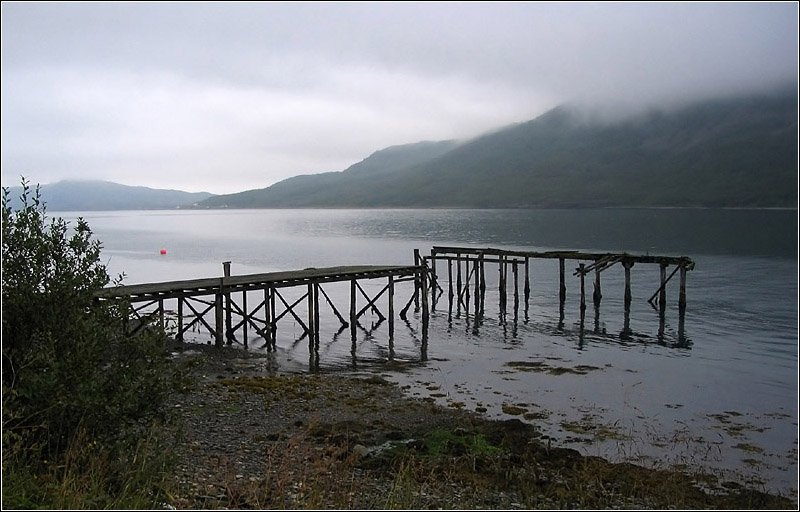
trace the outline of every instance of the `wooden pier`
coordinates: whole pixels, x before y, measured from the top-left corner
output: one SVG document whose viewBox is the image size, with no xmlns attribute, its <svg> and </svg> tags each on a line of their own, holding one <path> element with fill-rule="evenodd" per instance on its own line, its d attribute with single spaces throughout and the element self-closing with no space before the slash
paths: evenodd
<svg viewBox="0 0 800 512">
<path fill-rule="evenodd" d="M 378 324 L 387 321 L 390 348 L 394 337 L 396 285 L 413 281 L 413 291 L 399 312 L 399 318 L 406 319 L 410 306 L 421 312 L 423 354 L 427 346 L 429 317 L 444 289 L 441 284 L 446 282 L 449 311 L 471 313 L 478 319 L 484 316 L 487 287 L 485 277 L 490 265 L 496 265 L 500 315 L 503 322 L 507 313 L 509 295 L 513 290 L 513 318 L 516 323 L 521 301 L 527 320 L 531 293 L 531 259 L 558 259 L 559 277 L 558 288 L 560 323 L 563 323 L 566 297 L 566 261 L 578 262 L 573 274 L 580 282 L 580 312 L 582 325 L 586 303 L 586 276 L 593 275 L 592 298 L 597 316 L 602 298 L 601 273 L 617 264 L 624 268 L 624 292 L 625 326 L 622 335 L 628 330 L 631 299 L 631 268 L 636 264 L 657 264 L 660 269 L 660 284 L 648 301 L 659 313 L 663 331 L 667 284 L 677 273 L 680 279 L 678 302 L 681 325 L 686 307 L 686 274 L 695 267 L 691 258 L 620 253 L 593 253 L 574 251 L 517 251 L 492 248 L 451 247 L 433 246 L 429 256 L 421 257 L 418 250 L 414 250 L 414 264 L 406 266 L 345 266 L 233 276 L 230 271 L 230 262 L 223 263 L 223 277 L 120 286 L 105 288 L 96 293 L 96 300 L 123 300 L 129 302 L 131 320 L 125 327 L 131 335 L 151 322 L 157 321 L 165 327 L 166 301 L 176 302 L 176 340 L 183 341 L 185 333 L 193 328 L 205 329 L 219 346 L 236 342 L 248 347 L 248 327 L 265 340 L 266 350 L 276 350 L 276 332 L 281 319 L 292 318 L 302 329 L 301 339 L 308 336 L 310 352 L 319 349 L 320 315 L 326 304 L 340 323 L 340 332 L 349 327 L 352 341 L 356 341 L 358 328 L 369 332 L 358 320 L 369 311 L 378 317 Z M 322 286 L 339 282 L 349 282 L 349 314 L 345 316 Z M 373 280 L 387 280 L 378 293 L 370 296 L 361 283 Z M 388 310 L 385 316 L 377 301 L 385 294 L 388 298 Z M 300 298 L 287 299 L 286 289 L 301 290 Z M 438 265 L 446 262 L 446 276 L 439 277 Z M 675 268 L 666 276 L 670 265 Z M 242 342 L 236 337 L 241 330 Z"/>
<path fill-rule="evenodd" d="M 130 335 L 157 319 L 164 328 L 165 301 L 177 300 L 177 321 L 176 340 L 182 341 L 186 332 L 194 326 L 204 327 L 212 336 L 218 346 L 237 342 L 236 331 L 242 330 L 242 345 L 248 346 L 248 325 L 266 341 L 265 348 L 272 350 L 276 348 L 276 332 L 279 321 L 287 316 L 294 319 L 304 330 L 301 339 L 308 336 L 311 349 L 319 347 L 320 312 L 323 299 L 341 323 L 342 329 L 351 327 L 351 338 L 355 341 L 360 318 L 369 311 L 375 312 L 382 321 L 387 319 L 375 304 L 384 293 L 388 294 L 389 311 L 388 318 L 390 340 L 394 334 L 395 285 L 407 281 L 414 281 L 414 294 L 400 311 L 400 317 L 405 318 L 412 303 L 418 303 L 421 295 L 423 303 L 422 314 L 423 321 L 422 338 L 423 344 L 427 343 L 428 310 L 427 305 L 427 273 L 424 265 L 412 266 L 355 266 L 320 268 L 310 268 L 294 271 L 230 276 L 230 262 L 224 262 L 224 277 L 130 285 L 105 288 L 96 293 L 96 300 L 124 300 L 130 302 L 133 327 L 128 329 Z M 325 283 L 350 282 L 349 322 L 342 314 L 322 287 Z M 375 295 L 370 297 L 360 282 L 385 278 L 388 283 Z M 294 301 L 287 300 L 281 291 L 287 288 L 301 288 L 305 293 Z M 263 298 L 253 307 L 248 307 L 248 292 L 263 292 Z M 306 302 L 305 319 L 298 313 L 299 305 Z M 242 299 L 237 302 L 232 296 L 240 294 Z M 213 324 L 206 319 L 213 312 Z M 363 297 L 364 305 L 359 306 L 359 296 Z"/>
</svg>

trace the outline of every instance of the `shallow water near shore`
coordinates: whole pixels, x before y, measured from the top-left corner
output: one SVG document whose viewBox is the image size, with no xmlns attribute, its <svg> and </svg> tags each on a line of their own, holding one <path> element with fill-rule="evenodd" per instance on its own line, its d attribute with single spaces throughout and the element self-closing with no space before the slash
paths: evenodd
<svg viewBox="0 0 800 512">
<path fill-rule="evenodd" d="M 576 448 L 583 453 L 653 466 L 685 465 L 796 497 L 798 434 L 797 212 L 776 210 L 612 209 L 604 210 L 264 210 L 53 213 L 68 219 L 82 215 L 104 245 L 103 257 L 111 274 L 126 273 L 125 284 L 221 276 L 223 261 L 231 261 L 233 275 L 340 265 L 413 263 L 413 248 L 427 254 L 433 244 L 532 250 L 564 249 L 690 256 L 697 266 L 687 277 L 688 306 L 683 324 L 679 321 L 676 283 L 670 282 L 664 325 L 646 300 L 659 286 L 658 266 L 638 264 L 632 270 L 633 301 L 630 317 L 631 336 L 623 336 L 622 267 L 616 266 L 602 272 L 603 299 L 597 311 L 590 304 L 581 321 L 577 279 L 569 273 L 564 319 L 559 318 L 557 261 L 533 261 L 530 302 L 513 315 L 513 291 L 509 291 L 509 315 L 500 317 L 496 267 L 487 266 L 486 316 L 476 322 L 474 311 L 448 305 L 446 269 L 439 263 L 440 284 L 445 288 L 432 313 L 427 347 L 421 344 L 419 313 L 410 313 L 408 324 L 397 319 L 394 343 L 389 345 L 387 323 L 368 317 L 354 345 L 330 310 L 322 311 L 319 354 L 310 354 L 300 326 L 288 320 L 278 326 L 278 351 L 265 360 L 265 371 L 377 371 L 406 388 L 409 395 L 482 412 L 489 417 L 516 418 L 538 425 L 554 444 Z M 341 311 L 348 310 L 348 286 L 332 284 L 324 288 Z M 397 288 L 398 302 L 406 303 L 413 290 L 409 283 Z M 260 351 L 264 342 L 250 330 L 249 350 Z M 369 294 L 378 293 L 385 282 L 364 283 Z M 196 342 L 209 340 L 208 333 L 196 332 Z"/>
</svg>

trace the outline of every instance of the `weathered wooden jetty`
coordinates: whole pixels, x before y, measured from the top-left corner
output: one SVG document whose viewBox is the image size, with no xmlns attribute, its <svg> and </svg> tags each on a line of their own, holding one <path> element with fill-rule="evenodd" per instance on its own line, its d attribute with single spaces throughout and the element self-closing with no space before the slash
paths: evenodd
<svg viewBox="0 0 800 512">
<path fill-rule="evenodd" d="M 586 308 L 585 277 L 594 272 L 593 302 L 598 305 L 602 299 L 601 282 L 601 273 L 618 263 L 624 268 L 625 276 L 624 300 L 626 309 L 630 308 L 632 298 L 630 269 L 637 263 L 658 264 L 660 268 L 660 286 L 648 301 L 655 307 L 656 303 L 662 311 L 666 306 L 666 285 L 676 273 L 680 273 L 678 309 L 686 310 L 686 272 L 694 269 L 695 263 L 688 257 L 637 255 L 626 253 L 594 253 L 575 251 L 519 251 L 488 248 L 452 247 L 434 246 L 429 256 L 425 257 L 426 262 L 430 262 L 432 287 L 439 282 L 436 263 L 445 260 L 448 270 L 449 298 L 457 294 L 456 304 L 466 306 L 464 299 L 469 300 L 470 279 L 473 280 L 476 300 L 483 300 L 486 288 L 485 267 L 486 263 L 496 263 L 498 267 L 501 310 L 505 310 L 509 283 L 508 271 L 511 267 L 514 292 L 515 310 L 519 303 L 519 279 L 520 267 L 524 273 L 524 302 L 528 304 L 531 288 L 530 259 L 557 259 L 559 263 L 559 302 L 562 308 L 565 302 L 567 289 L 565 276 L 566 260 L 579 261 L 573 275 L 580 277 L 580 302 L 582 310 Z M 667 278 L 667 270 L 670 265 L 676 266 Z M 455 284 L 453 279 L 453 264 L 455 268 Z M 454 283 L 457 291 L 452 291 Z M 462 284 L 462 265 L 464 278 Z"/>
<path fill-rule="evenodd" d="M 230 262 L 225 262 L 223 277 L 108 287 L 96 293 L 96 300 L 124 300 L 132 304 L 129 311 L 134 326 L 128 330 L 131 335 L 156 319 L 164 327 L 167 301 L 177 301 L 177 321 L 176 340 L 182 341 L 186 332 L 196 325 L 203 327 L 213 336 L 217 345 L 237 341 L 236 332 L 242 329 L 242 345 L 248 346 L 248 325 L 266 341 L 265 348 L 272 351 L 276 346 L 276 331 L 280 320 L 287 316 L 292 318 L 304 329 L 301 338 L 308 336 L 311 348 L 319 347 L 320 307 L 324 300 L 341 323 L 342 328 L 351 327 L 351 339 L 355 340 L 360 318 L 369 311 L 375 312 L 381 320 L 388 319 L 390 340 L 394 334 L 395 285 L 407 281 L 414 281 L 414 293 L 400 312 L 400 317 L 405 319 L 412 302 L 419 310 L 419 299 L 422 298 L 422 341 L 426 344 L 429 309 L 427 305 L 427 273 L 424 266 L 351 266 L 307 269 L 292 271 L 230 276 Z M 349 323 L 325 291 L 322 285 L 346 281 L 350 282 Z M 361 284 L 365 280 L 386 279 L 387 283 L 377 294 L 370 296 Z M 292 301 L 286 299 L 281 291 L 288 288 L 299 288 L 306 291 L 301 297 Z M 376 303 L 384 293 L 388 294 L 388 318 L 383 315 Z M 263 292 L 263 298 L 253 307 L 248 306 L 248 292 Z M 307 304 L 304 320 L 298 312 L 303 301 Z M 213 311 L 213 325 L 205 318 Z M 366 303 L 359 307 L 359 294 Z M 237 302 L 233 296 L 240 293 L 242 299 Z M 234 323 L 234 314 L 239 320 Z"/>
<path fill-rule="evenodd" d="M 301 339 L 308 336 L 310 352 L 319 348 L 320 313 L 326 304 L 341 324 L 339 332 L 349 327 L 355 344 L 358 328 L 366 330 L 358 320 L 370 311 L 382 322 L 388 321 L 390 347 L 394 336 L 396 285 L 413 281 L 413 290 L 398 315 L 404 320 L 413 303 L 416 312 L 421 311 L 423 351 L 427 345 L 429 317 L 444 289 L 441 284 L 446 282 L 449 310 L 470 312 L 472 295 L 475 318 L 483 317 L 487 290 L 486 277 L 488 265 L 496 265 L 500 315 L 504 319 L 508 306 L 508 295 L 513 288 L 513 319 L 517 320 L 520 303 L 520 287 L 527 320 L 531 291 L 530 261 L 536 259 L 558 260 L 559 276 L 559 312 L 563 323 L 566 294 L 566 261 L 578 262 L 573 275 L 579 278 L 581 323 L 586 309 L 585 277 L 593 273 L 593 299 L 596 313 L 602 300 L 601 273 L 619 263 L 624 269 L 624 293 L 625 325 L 628 329 L 631 299 L 631 268 L 636 264 L 658 264 L 660 269 L 660 285 L 649 299 L 650 304 L 659 310 L 662 330 L 666 305 L 666 286 L 677 273 L 680 277 L 678 305 L 681 323 L 686 305 L 686 273 L 694 268 L 694 263 L 689 257 L 680 257 L 570 251 L 521 251 L 487 248 L 434 246 L 426 257 L 414 250 L 414 264 L 406 266 L 344 266 L 231 276 L 229 262 L 223 263 L 223 277 L 108 287 L 96 293 L 97 300 L 123 300 L 129 302 L 131 321 L 125 325 L 132 334 L 154 320 L 164 327 L 167 302 L 175 303 L 176 319 L 175 339 L 182 342 L 188 330 L 196 327 L 207 330 L 218 345 L 237 343 L 248 346 L 248 327 L 265 340 L 266 350 L 276 350 L 276 332 L 281 319 L 292 318 L 302 329 Z M 349 316 L 344 316 L 322 285 L 349 282 Z M 387 280 L 380 290 L 371 296 L 361 283 L 374 280 Z M 388 297 L 388 311 L 385 316 L 378 301 L 385 293 Z M 299 289 L 302 293 L 299 298 L 287 299 L 287 289 Z M 440 263 L 447 263 L 446 276 L 438 272 Z M 670 265 L 675 268 L 666 276 Z M 253 307 L 252 296 L 258 297 Z M 240 330 L 242 342 L 236 338 Z"/>
</svg>

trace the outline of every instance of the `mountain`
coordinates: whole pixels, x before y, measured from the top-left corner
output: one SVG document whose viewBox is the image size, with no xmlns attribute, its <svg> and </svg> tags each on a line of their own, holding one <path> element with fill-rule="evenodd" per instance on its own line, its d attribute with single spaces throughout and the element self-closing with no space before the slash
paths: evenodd
<svg viewBox="0 0 800 512">
<path fill-rule="evenodd" d="M 40 185 L 41 197 L 46 204 L 48 211 L 77 211 L 155 209 L 172 209 L 183 206 L 193 205 L 212 196 L 207 192 L 191 193 L 174 190 L 155 189 L 136 186 L 128 186 L 106 181 L 88 181 L 66 180 L 55 183 Z M 9 187 L 9 197 L 12 206 L 17 206 L 22 187 Z"/>
<path fill-rule="evenodd" d="M 215 196 L 200 203 L 200 207 L 216 208 L 225 207 L 248 208 L 271 207 L 333 207 L 347 205 L 361 205 L 380 206 L 378 198 L 372 188 L 363 189 L 365 184 L 392 178 L 396 174 L 401 174 L 407 169 L 429 162 L 447 153 L 459 144 L 455 141 L 443 141 L 439 142 L 423 142 L 389 147 L 374 153 L 362 161 L 353 165 L 341 172 L 332 172 L 292 177 L 266 188 L 231 194 Z"/>
<path fill-rule="evenodd" d="M 212 197 L 200 203 L 198 207 L 482 207 L 489 208 L 520 207 L 690 206 L 731 207 L 797 207 L 798 150 L 797 97 L 794 92 L 704 101 L 671 110 L 655 110 L 611 122 L 598 121 L 581 109 L 562 105 L 533 120 L 509 126 L 467 141 L 426 142 L 392 147 L 376 152 L 344 171 L 293 177 L 268 188 Z"/>
</svg>

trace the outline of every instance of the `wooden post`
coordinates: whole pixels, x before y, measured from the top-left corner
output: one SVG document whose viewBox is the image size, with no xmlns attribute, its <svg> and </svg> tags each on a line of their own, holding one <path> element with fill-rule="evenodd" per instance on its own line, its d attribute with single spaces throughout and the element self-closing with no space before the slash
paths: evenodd
<svg viewBox="0 0 800 512">
<path fill-rule="evenodd" d="M 434 249 L 431 249 L 431 253 L 430 257 L 431 263 L 431 282 L 430 286 L 433 291 L 438 284 L 438 280 L 436 268 L 436 264 L 435 253 Z M 434 290 L 433 298 L 435 298 L 436 295 Z"/>
<path fill-rule="evenodd" d="M 595 306 L 598 306 L 600 304 L 602 297 L 601 288 L 600 271 L 599 266 L 595 265 L 595 275 L 593 295 L 593 301 Z"/>
<path fill-rule="evenodd" d="M 217 347 L 223 346 L 224 328 L 223 294 L 221 292 L 223 279 L 220 279 L 220 291 L 215 294 L 215 342 Z"/>
<path fill-rule="evenodd" d="M 248 320 L 247 297 L 247 291 L 243 289 L 243 296 L 242 300 L 244 317 L 243 326 L 242 325 L 243 331 L 243 344 L 245 349 L 249 348 L 248 347 Z"/>
<path fill-rule="evenodd" d="M 272 352 L 272 329 L 270 311 L 270 299 L 269 288 L 264 288 L 264 301 L 265 319 L 265 323 L 264 330 L 262 331 L 265 335 L 266 345 L 268 352 Z"/>
<path fill-rule="evenodd" d="M 464 261 L 464 279 L 465 277 L 464 286 L 464 296 L 466 300 L 464 302 L 464 313 L 469 315 L 469 266 L 470 258 L 469 260 L 469 253 Z"/>
<path fill-rule="evenodd" d="M 178 299 L 177 309 L 178 321 L 178 327 L 176 339 L 179 342 L 183 343 L 183 303 L 184 299 L 183 296 L 179 296 Z"/>
<path fill-rule="evenodd" d="M 485 266 L 484 255 L 482 251 L 479 256 L 480 285 L 480 308 L 482 316 L 484 312 L 486 287 L 485 276 Z"/>
<path fill-rule="evenodd" d="M 419 298 L 421 283 L 420 276 L 420 272 L 415 273 L 415 281 L 414 279 L 415 287 L 414 296 L 415 312 L 419 312 Z M 414 249 L 414 263 L 416 267 L 420 267 L 421 263 L 419 251 L 418 249 Z"/>
<path fill-rule="evenodd" d="M 460 253 L 456 253 L 457 275 L 456 287 L 457 303 L 457 314 L 460 314 L 461 309 L 462 295 L 463 290 L 462 289 L 461 257 Z"/>
<path fill-rule="evenodd" d="M 232 324 L 231 315 L 231 300 L 230 293 L 225 292 L 225 336 L 229 345 L 233 342 L 233 333 L 231 328 Z M 227 261 L 223 263 L 224 275 L 225 279 L 231 276 L 230 269 L 231 262 Z"/>
<path fill-rule="evenodd" d="M 274 286 L 270 286 L 270 323 L 271 339 L 273 348 L 276 349 L 277 337 L 277 328 L 275 294 L 275 290 Z"/>
<path fill-rule="evenodd" d="M 661 312 L 664 312 L 666 307 L 666 275 L 667 263 L 660 263 L 660 278 L 661 286 L 659 296 L 659 308 Z"/>
<path fill-rule="evenodd" d="M 501 315 L 505 314 L 506 308 L 506 287 L 504 271 L 505 259 L 504 255 L 499 255 L 498 265 L 499 271 L 499 288 L 500 310 Z"/>
<path fill-rule="evenodd" d="M 529 257 L 526 256 L 524 260 L 524 296 L 526 311 L 527 313 L 528 308 L 528 304 L 530 296 L 530 286 L 529 263 Z"/>
<path fill-rule="evenodd" d="M 580 284 L 580 304 L 581 318 L 583 318 L 583 314 L 586 308 L 585 297 L 585 266 L 584 262 L 579 264 Z"/>
<path fill-rule="evenodd" d="M 307 294 L 308 322 L 309 350 L 313 351 L 315 333 L 314 332 L 315 321 L 314 314 L 314 288 L 312 282 L 307 285 L 308 290 Z"/>
<path fill-rule="evenodd" d="M 685 311 L 686 305 L 686 269 L 685 265 L 681 264 L 680 269 L 680 278 L 679 301 L 679 311 Z"/>
<path fill-rule="evenodd" d="M 565 302 L 566 296 L 565 273 L 565 260 L 562 256 L 559 259 L 559 300 L 561 305 L 563 306 Z"/>
<path fill-rule="evenodd" d="M 315 347 L 317 350 L 319 346 L 320 336 L 320 306 L 319 308 L 320 300 L 320 286 L 319 282 L 314 282 L 314 309 L 315 313 L 314 320 L 315 328 L 314 326 L 315 336 Z"/>
<path fill-rule="evenodd" d="M 350 320 L 351 338 L 353 343 L 355 344 L 356 338 L 357 321 L 356 314 L 356 283 L 355 279 L 351 279 L 350 284 Z M 416 287 L 416 280 L 415 285 Z"/>
<path fill-rule="evenodd" d="M 388 309 L 389 307 L 388 316 L 389 338 L 391 342 L 394 338 L 394 276 L 390 275 L 388 278 L 388 286 L 389 284 L 388 293 Z M 435 294 L 435 289 L 433 293 Z"/>
<path fill-rule="evenodd" d="M 158 304 L 159 312 L 159 318 L 160 328 L 163 333 L 165 329 L 164 307 L 164 301 L 163 299 L 159 299 L 159 306 Z"/>
<path fill-rule="evenodd" d="M 448 259 L 448 290 L 449 308 L 448 306 L 449 315 L 452 315 L 453 303 L 454 292 L 453 291 L 453 278 L 452 259 Z"/>
<path fill-rule="evenodd" d="M 622 264 L 624 268 L 625 278 L 624 305 L 624 309 L 629 311 L 632 298 L 631 289 L 631 283 L 630 270 L 634 264 L 632 261 L 623 261 Z"/>
<path fill-rule="evenodd" d="M 518 260 L 514 259 L 512 263 L 512 271 L 514 282 L 514 318 L 516 322 L 518 315 L 519 304 L 518 269 Z"/>
<path fill-rule="evenodd" d="M 479 285 L 479 274 L 480 258 L 476 258 L 473 265 L 474 285 L 474 308 L 476 320 L 476 322 L 479 315 L 480 294 Z"/>
<path fill-rule="evenodd" d="M 428 293 L 426 272 L 422 269 L 421 273 L 422 295 L 422 342 L 423 346 L 427 346 L 428 336 L 429 315 L 428 300 Z"/>
</svg>

